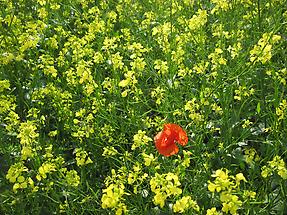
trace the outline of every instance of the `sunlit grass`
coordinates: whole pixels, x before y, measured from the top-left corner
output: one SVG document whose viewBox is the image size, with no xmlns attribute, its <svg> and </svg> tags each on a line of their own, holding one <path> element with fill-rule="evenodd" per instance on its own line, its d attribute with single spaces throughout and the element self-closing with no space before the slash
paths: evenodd
<svg viewBox="0 0 287 215">
<path fill-rule="evenodd" d="M 41 0 L 34 1 L 24 0 L 14 1 L 0 0 L 0 126 L 0 214 L 209 214 L 287 214 L 286 124 L 287 112 L 286 85 L 287 5 L 285 0 L 194 1 L 190 0 L 174 1 L 151 0 L 147 1 L 105 1 L 79 0 L 73 1 Z M 165 148 L 167 142 L 172 148 Z"/>
</svg>

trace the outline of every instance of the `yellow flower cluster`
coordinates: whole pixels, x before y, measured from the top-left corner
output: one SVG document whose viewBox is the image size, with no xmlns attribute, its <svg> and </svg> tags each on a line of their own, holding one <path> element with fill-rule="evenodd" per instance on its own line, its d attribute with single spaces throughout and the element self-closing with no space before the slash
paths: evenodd
<svg viewBox="0 0 287 215">
<path fill-rule="evenodd" d="M 3 52 L 0 56 L 0 63 L 4 65 L 6 65 L 10 63 L 15 57 L 12 53 L 6 52 L 4 54 Z"/>
<path fill-rule="evenodd" d="M 132 71 L 136 71 L 137 73 L 141 74 L 141 72 L 145 69 L 146 63 L 144 60 L 144 58 L 136 57 L 138 58 L 133 59 L 133 60 L 130 64 Z"/>
<path fill-rule="evenodd" d="M 115 79 L 109 78 L 111 77 L 106 77 L 102 83 L 103 89 L 107 90 L 111 93 L 114 92 L 115 88 L 115 83 L 114 85 Z"/>
<path fill-rule="evenodd" d="M 137 162 L 134 166 L 133 164 L 133 169 L 130 171 L 129 171 L 127 180 L 128 184 L 133 185 L 133 191 L 136 195 L 138 192 L 138 187 L 145 181 L 148 176 L 148 174 L 143 172 L 141 164 Z"/>
<path fill-rule="evenodd" d="M 110 125 L 108 124 L 104 124 L 100 129 L 101 129 L 101 133 L 100 136 L 103 140 L 109 142 L 107 143 L 111 143 L 114 139 L 114 134 L 113 136 L 114 128 Z"/>
<path fill-rule="evenodd" d="M 143 153 L 140 154 L 142 155 L 144 162 L 145 166 L 147 166 L 147 167 L 151 165 L 151 164 L 156 162 L 156 159 L 152 153 L 149 154 L 149 155 L 143 152 Z"/>
<path fill-rule="evenodd" d="M 179 187 L 181 184 L 179 180 L 177 175 L 173 173 L 161 174 L 156 173 L 154 177 L 152 177 L 150 181 L 151 191 L 156 194 L 153 198 L 153 201 L 155 205 L 159 205 L 162 209 L 164 207 L 166 199 L 171 196 L 177 196 L 181 194 L 182 192 L 181 188 Z"/>
<path fill-rule="evenodd" d="M 148 143 L 152 141 L 152 139 L 151 138 L 147 136 L 145 131 L 139 130 L 137 134 L 134 135 L 133 140 L 133 144 L 131 148 L 132 150 L 136 150 L 135 149 L 148 144 Z"/>
<path fill-rule="evenodd" d="M 38 172 L 39 170 L 39 174 L 36 177 L 38 181 L 41 181 L 41 179 L 45 179 L 47 178 L 47 174 L 52 172 L 55 171 L 56 171 L 56 166 L 53 162 L 49 161 L 48 161 L 46 162 L 45 162 L 40 166 Z"/>
<path fill-rule="evenodd" d="M 119 70 L 123 69 L 124 65 L 123 60 L 122 62 L 123 58 L 120 54 L 120 52 L 118 52 L 114 54 L 111 54 L 111 61 L 113 68 L 115 71 L 119 69 L 121 69 Z"/>
<path fill-rule="evenodd" d="M 55 67 L 54 66 L 54 58 L 48 55 L 42 55 L 41 57 L 40 55 L 41 64 L 38 65 L 39 69 L 42 69 L 45 75 L 50 76 L 54 78 L 58 77 L 57 76 L 57 72 L 58 73 Z"/>
<path fill-rule="evenodd" d="M 285 68 L 277 70 L 276 71 L 272 70 L 268 70 L 267 69 L 266 74 L 270 76 L 274 79 L 279 81 L 279 82 L 285 86 L 286 85 L 287 69 Z"/>
<path fill-rule="evenodd" d="M 80 177 L 77 172 L 78 171 L 74 170 L 65 171 L 65 169 L 63 169 L 66 174 L 65 177 L 66 181 L 68 185 L 74 187 L 78 187 L 78 186 L 80 183 Z"/>
<path fill-rule="evenodd" d="M 243 98 L 249 97 L 254 94 L 255 91 L 254 88 L 250 88 L 249 90 L 246 86 L 239 86 L 239 88 L 235 90 L 235 94 L 234 99 L 239 100 L 237 101 L 241 101 L 242 97 Z"/>
<path fill-rule="evenodd" d="M 89 112 L 84 108 L 81 109 L 75 113 L 75 117 L 73 120 L 74 126 L 74 130 L 75 130 L 72 134 L 72 136 L 77 138 L 81 141 L 83 141 L 84 138 L 89 138 L 94 132 L 94 114 L 90 112 Z"/>
<path fill-rule="evenodd" d="M 60 166 L 64 163 L 64 159 L 61 156 L 54 158 L 53 152 L 52 151 L 53 147 L 54 146 L 50 145 L 49 146 L 45 148 L 45 153 L 43 156 L 43 157 L 45 160 L 38 169 L 38 175 L 37 173 L 36 178 L 39 182 L 40 181 L 47 179 L 48 175 L 49 174 L 50 174 L 53 172 L 57 172 L 60 168 Z M 50 182 L 50 186 L 53 185 L 54 182 Z M 62 169 L 61 170 L 62 172 Z"/>
<path fill-rule="evenodd" d="M 174 165 L 176 166 L 175 171 L 178 175 L 183 174 L 181 173 L 186 172 L 188 167 L 190 166 L 192 157 L 192 153 L 191 151 L 183 150 L 182 149 L 183 155 L 182 157 L 182 155 L 178 155 L 178 156 L 174 161 Z"/>
<path fill-rule="evenodd" d="M 156 60 L 155 60 L 154 64 L 155 64 L 154 68 L 158 71 L 158 73 L 163 75 L 168 73 L 168 70 L 169 68 L 167 64 L 167 61 L 163 61 L 158 59 Z"/>
<path fill-rule="evenodd" d="M 32 188 L 34 188 L 34 184 L 33 180 L 29 177 L 25 177 L 24 172 L 28 172 L 28 168 L 24 166 L 23 162 L 19 162 L 10 166 L 10 167 L 6 175 L 6 179 L 8 179 L 10 183 L 14 183 L 13 187 L 13 191 L 16 192 L 17 192 L 18 189 L 24 189 L 28 187 L 29 186 Z"/>
<path fill-rule="evenodd" d="M 270 32 L 272 33 L 264 33 L 258 42 L 253 48 L 250 52 L 250 61 L 253 63 L 260 62 L 263 64 L 264 64 L 270 60 L 272 56 L 272 45 L 278 42 L 281 38 L 281 36 L 277 35 L 271 35 L 274 33 Z"/>
<path fill-rule="evenodd" d="M 213 77 L 216 77 L 217 75 L 217 71 L 216 71 L 219 67 L 221 65 L 225 65 L 227 64 L 227 60 L 223 57 L 223 50 L 220 48 L 215 48 L 214 52 L 208 55 L 208 58 L 211 59 L 211 62 L 213 73 L 211 73 Z"/>
<path fill-rule="evenodd" d="M 248 119 L 244 119 L 242 124 L 242 128 L 249 128 L 253 123 Z"/>
<path fill-rule="evenodd" d="M 253 148 L 249 148 L 244 150 L 244 154 L 245 162 L 250 165 L 254 165 L 254 162 L 259 161 L 260 158 L 259 157 L 255 149 Z"/>
<path fill-rule="evenodd" d="M 31 98 L 34 102 L 35 100 L 40 107 L 40 108 L 44 108 L 47 99 L 51 100 L 51 103 L 49 103 L 50 107 L 48 108 L 54 108 L 55 112 L 60 116 L 71 114 L 71 112 L 70 108 L 72 95 L 71 93 L 67 91 L 57 87 L 52 83 L 51 82 L 47 84 L 47 86 L 36 89 L 33 92 Z"/>
<path fill-rule="evenodd" d="M 105 186 L 106 188 L 102 190 L 103 194 L 101 200 L 101 207 L 104 208 L 109 208 L 116 212 L 114 214 L 119 215 L 127 212 L 127 207 L 124 202 L 125 200 L 124 195 L 126 195 L 127 194 L 125 190 L 125 184 L 142 183 L 142 182 L 147 176 L 146 174 L 140 175 L 142 172 L 141 167 L 142 166 L 138 163 L 133 166 L 133 170 L 129 172 L 125 166 L 123 166 L 116 171 L 113 168 L 111 171 L 111 176 L 107 176 L 105 179 Z M 137 187 L 133 190 L 137 193 Z"/>
<path fill-rule="evenodd" d="M 200 113 L 200 106 L 198 102 L 197 103 L 196 98 L 191 99 L 193 100 L 188 101 L 185 105 L 185 111 L 188 111 L 189 112 L 189 116 L 195 123 L 199 123 L 199 122 L 203 121 L 204 117 L 203 114 Z"/>
<path fill-rule="evenodd" d="M 128 45 L 127 48 L 128 51 L 133 53 L 130 56 L 131 59 L 135 59 L 138 58 L 138 61 L 142 63 L 139 64 L 142 65 L 142 66 L 138 67 L 142 69 L 143 64 L 145 64 L 145 62 L 143 62 L 143 58 L 140 58 L 144 55 L 143 54 L 150 51 L 150 49 L 145 48 L 141 43 L 137 42 L 133 42 L 133 43 Z M 137 68 L 136 66 L 135 68 Z"/>
<path fill-rule="evenodd" d="M 209 62 L 202 61 L 199 63 L 194 65 L 193 69 L 192 70 L 197 74 L 205 74 L 205 72 L 206 72 L 209 65 Z"/>
<path fill-rule="evenodd" d="M 193 199 L 189 196 L 185 196 L 180 199 L 176 201 L 176 202 L 173 206 L 173 212 L 178 213 L 182 213 L 186 211 L 187 209 L 192 208 L 194 211 L 199 212 L 200 208 L 197 203 L 196 201 L 192 200 Z"/>
<path fill-rule="evenodd" d="M 223 24 L 214 23 L 212 26 L 212 33 L 213 37 L 220 37 L 218 38 L 225 37 L 227 39 L 231 38 L 230 37 L 230 33 L 229 32 L 224 30 L 224 28 Z"/>
<path fill-rule="evenodd" d="M 222 10 L 222 11 L 226 11 L 228 10 L 230 6 L 228 0 L 211 0 L 212 3 L 215 4 L 215 7 L 212 9 L 211 14 L 217 13 Z"/>
<path fill-rule="evenodd" d="M 81 148 L 76 148 L 74 151 L 74 152 L 76 155 L 76 161 L 78 166 L 83 166 L 88 164 L 93 163 L 93 162 L 90 157 L 89 157 L 87 152 Z"/>
<path fill-rule="evenodd" d="M 136 86 L 135 86 L 138 82 L 138 80 L 136 78 L 135 72 L 130 70 L 128 71 L 124 74 L 125 78 L 126 79 L 124 79 L 119 82 L 119 86 L 125 89 L 122 93 L 121 92 L 122 97 L 126 97 L 130 91 L 131 93 L 135 91 Z"/>
<path fill-rule="evenodd" d="M 155 14 L 151 11 L 147 11 L 149 12 L 145 12 L 144 15 L 145 19 L 141 22 L 141 27 L 142 25 L 143 29 L 146 29 L 151 25 L 155 18 Z"/>
<path fill-rule="evenodd" d="M 5 128 L 10 134 L 15 133 L 17 132 L 20 122 L 20 118 L 18 114 L 15 112 L 15 108 L 13 107 L 11 107 L 11 108 L 7 116 L 8 117 L 4 117 L 6 118 L 4 119 L 7 124 Z M 1 100 L 0 102 L 1 103 Z M 1 107 L 0 108 L 1 110 Z M 0 105 L 1 106 L 1 104 Z"/>
<path fill-rule="evenodd" d="M 248 199 L 255 199 L 256 195 L 256 192 L 248 190 L 244 190 L 243 193 L 243 198 L 247 200 Z"/>
<path fill-rule="evenodd" d="M 157 26 L 152 29 L 152 35 L 155 36 L 156 40 L 156 41 L 159 45 L 161 49 L 162 49 L 164 53 L 167 53 L 170 49 L 169 34 L 170 36 L 171 29 L 175 29 L 175 25 L 174 27 L 170 22 L 166 22 L 161 25 Z"/>
<path fill-rule="evenodd" d="M 171 52 L 171 58 L 172 62 L 176 63 L 175 64 L 179 65 L 179 68 L 184 69 L 183 64 L 184 66 L 183 62 L 185 59 L 184 60 L 185 54 L 185 52 L 183 47 L 182 46 L 183 41 L 180 39 L 177 40 L 178 44 L 176 50 Z"/>
<path fill-rule="evenodd" d="M 281 157 L 277 155 L 272 160 L 267 162 L 268 164 L 262 167 L 261 172 L 262 177 L 265 178 L 266 178 L 272 175 L 276 172 L 281 178 L 286 179 L 287 179 L 287 172 L 286 165 L 284 161 Z"/>
<path fill-rule="evenodd" d="M 5 119 L 4 117 L 5 124 L 5 128 L 8 132 L 9 134 L 16 133 L 18 132 L 18 128 L 20 123 L 19 117 L 17 113 L 15 111 L 16 106 L 14 102 L 15 102 L 15 97 L 8 94 L 7 91 L 10 90 L 10 82 L 7 80 L 1 80 L 0 83 L 0 114 L 6 115 Z M 2 120 L 2 116 L 0 116 L 1 121 Z"/>
<path fill-rule="evenodd" d="M 242 49 L 242 44 L 239 42 L 235 43 L 233 46 L 229 46 L 228 49 L 229 53 L 230 52 L 232 60 L 233 59 L 235 59 L 239 54 L 239 53 Z"/>
<path fill-rule="evenodd" d="M 207 211 L 206 215 L 222 215 L 222 213 L 218 211 L 217 211 L 215 207 L 212 208 L 207 210 Z"/>
<path fill-rule="evenodd" d="M 285 115 L 286 115 L 287 105 L 287 101 L 284 99 L 280 102 L 279 107 L 276 108 L 276 114 L 278 117 L 278 119 L 279 121 L 284 119 Z"/>
<path fill-rule="evenodd" d="M 118 152 L 113 146 L 107 146 L 105 147 L 104 148 L 104 152 L 103 150 L 102 156 L 107 157 L 113 156 L 119 153 Z"/>
<path fill-rule="evenodd" d="M 37 129 L 37 128 L 34 123 L 35 122 L 29 121 L 28 121 L 20 124 L 19 130 L 19 134 L 17 136 L 20 140 L 20 144 L 22 145 L 21 156 L 22 159 L 25 160 L 30 157 L 33 157 L 33 144 L 35 144 L 39 135 L 36 131 Z"/>
<path fill-rule="evenodd" d="M 10 82 L 7 80 L 1 80 L 0 83 L 0 93 L 1 93 L 5 90 L 10 88 Z"/>
<path fill-rule="evenodd" d="M 242 173 L 238 173 L 235 177 L 233 176 L 228 175 L 229 171 L 226 169 L 218 169 L 220 170 L 216 170 L 214 174 L 211 176 L 215 178 L 214 182 L 208 181 L 208 190 L 213 193 L 218 192 L 220 196 L 220 200 L 222 204 L 222 211 L 226 213 L 230 212 L 232 214 L 237 214 L 237 210 L 241 207 L 243 203 L 239 198 L 237 194 L 239 187 L 241 181 L 247 181 Z M 212 214 L 211 211 L 210 214 Z"/>
<path fill-rule="evenodd" d="M 125 204 L 120 201 L 122 200 L 124 193 L 125 195 L 125 186 L 122 184 L 110 184 L 107 188 L 103 190 L 103 194 L 101 199 L 102 203 L 102 205 L 101 203 L 102 208 L 108 208 L 115 209 L 116 211 L 115 215 L 119 215 L 127 212 L 127 208 Z"/>
<path fill-rule="evenodd" d="M 202 10 L 200 8 L 192 18 L 188 20 L 188 26 L 191 31 L 195 31 L 199 29 L 207 23 L 207 12 L 206 10 Z"/>
<path fill-rule="evenodd" d="M 152 90 L 151 95 L 152 98 L 157 100 L 154 101 L 156 102 L 155 103 L 159 105 L 161 104 L 164 97 L 164 94 L 165 90 L 158 86 L 157 88 L 156 86 L 156 88 Z"/>
</svg>

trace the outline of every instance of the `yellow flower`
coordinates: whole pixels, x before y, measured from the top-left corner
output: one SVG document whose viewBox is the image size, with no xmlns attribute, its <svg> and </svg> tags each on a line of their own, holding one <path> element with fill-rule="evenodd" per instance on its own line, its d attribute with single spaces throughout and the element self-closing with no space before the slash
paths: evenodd
<svg viewBox="0 0 287 215">
<path fill-rule="evenodd" d="M 242 173 L 238 173 L 237 175 L 236 173 L 236 183 L 240 183 L 240 181 L 242 181 L 247 182 L 243 174 Z"/>
<path fill-rule="evenodd" d="M 223 180 L 227 180 L 228 178 L 228 170 L 224 171 L 221 169 L 217 170 L 216 170 L 215 174 L 212 175 L 212 177 L 217 177 Z"/>
<path fill-rule="evenodd" d="M 18 189 L 24 189 L 28 187 L 29 185 L 32 189 L 34 188 L 34 184 L 33 180 L 29 177 L 25 177 L 23 173 L 28 171 L 28 170 L 21 161 L 20 163 L 16 163 L 11 166 L 10 167 L 7 174 L 6 175 L 6 179 L 8 179 L 10 183 L 14 183 L 13 187 L 13 191 L 16 192 L 17 192 Z"/>
<path fill-rule="evenodd" d="M 104 147 L 104 153 L 103 151 L 102 156 L 105 156 L 103 157 L 108 156 L 113 156 L 119 153 L 118 152 L 113 146 L 106 146 L 108 147 Z"/>
<path fill-rule="evenodd" d="M 222 203 L 222 211 L 226 213 L 237 214 L 237 210 L 241 207 L 243 203 L 236 194 L 239 192 L 240 181 L 247 181 L 242 173 L 238 173 L 235 177 L 231 175 L 230 177 L 228 174 L 228 170 L 226 169 L 219 169 L 211 176 L 215 177 L 215 178 L 214 182 L 208 182 L 208 188 L 210 192 L 219 192 L 220 200 Z M 208 214 L 217 214 L 215 208 L 208 210 Z M 250 196 L 254 194 L 253 193 L 251 194 L 252 191 L 250 191 Z"/>
<path fill-rule="evenodd" d="M 134 71 L 142 72 L 145 68 L 146 64 L 146 61 L 145 63 L 144 58 L 140 58 L 138 57 L 134 59 L 135 60 L 130 63 L 130 64 L 132 68 L 130 68 Z"/>
<path fill-rule="evenodd" d="M 158 69 L 158 72 L 162 74 L 166 74 L 167 73 L 169 68 L 167 64 L 167 61 L 157 60 L 156 59 L 154 63 L 155 65 L 154 67 L 157 71 Z"/>
<path fill-rule="evenodd" d="M 74 170 L 69 170 L 71 171 L 67 171 L 66 176 L 66 180 L 68 184 L 69 185 L 75 187 L 77 187 L 80 183 L 80 177 L 79 177 L 77 172 Z"/>
<path fill-rule="evenodd" d="M 179 187 L 181 184 L 178 179 L 178 176 L 173 173 L 161 174 L 161 175 L 157 173 L 156 174 L 150 181 L 151 190 L 155 193 L 154 199 L 153 199 L 155 204 L 157 205 L 161 205 L 159 206 L 162 207 L 164 206 L 164 203 L 167 197 L 172 196 L 170 195 L 176 196 L 182 193 L 182 191 Z"/>
<path fill-rule="evenodd" d="M 133 142 L 134 142 L 131 149 L 134 150 L 139 147 L 145 145 L 149 144 L 147 143 L 153 140 L 151 138 L 147 136 L 145 131 L 139 130 L 137 134 L 135 134 L 133 138 Z"/>
<path fill-rule="evenodd" d="M 191 31 L 193 31 L 197 30 L 201 27 L 205 25 L 207 22 L 207 12 L 208 11 L 199 9 L 193 17 L 189 20 L 188 21 L 188 26 Z"/>
<path fill-rule="evenodd" d="M 93 162 L 88 155 L 88 153 L 84 150 L 81 148 L 76 148 L 74 152 L 76 155 L 76 161 L 78 166 L 83 166 L 88 164 L 93 163 Z"/>
<path fill-rule="evenodd" d="M 209 191 L 214 193 L 215 191 L 220 192 L 221 188 L 217 185 L 216 184 L 209 181 L 208 182 L 208 189 Z"/>
<path fill-rule="evenodd" d="M 212 9 L 211 14 L 213 14 L 221 10 L 226 11 L 230 8 L 229 7 L 228 0 L 211 0 L 211 2 L 215 4 L 215 7 Z"/>
<path fill-rule="evenodd" d="M 272 49 L 272 45 L 279 41 L 282 38 L 278 35 L 273 35 L 269 41 L 269 39 L 272 32 L 268 33 L 264 33 L 257 43 L 250 52 L 250 61 L 254 63 L 259 62 L 260 62 L 263 64 L 264 64 L 270 60 L 272 56 L 272 52 L 271 54 Z"/>
<path fill-rule="evenodd" d="M 151 93 L 151 97 L 156 99 L 155 103 L 159 105 L 160 105 L 163 99 L 165 90 L 158 86 L 157 88 L 153 89 L 153 91 Z"/>
<path fill-rule="evenodd" d="M 156 194 L 153 199 L 155 205 L 159 205 L 162 209 L 164 207 L 165 201 L 167 197 L 166 194 L 160 192 Z"/>
<path fill-rule="evenodd" d="M 176 201 L 176 202 L 173 206 L 173 210 L 176 214 L 178 211 L 179 213 L 183 213 L 185 209 L 186 210 L 189 206 L 189 201 L 191 201 L 191 197 L 190 196 L 186 196 L 182 198 L 181 199 Z"/>
<path fill-rule="evenodd" d="M 122 63 L 123 58 L 118 51 L 117 53 L 112 55 L 111 57 L 111 61 L 113 65 L 113 67 L 115 70 L 118 69 L 122 69 L 124 65 L 123 61 Z"/>
<path fill-rule="evenodd" d="M 248 190 L 244 190 L 243 193 L 243 198 L 248 199 L 248 198 L 255 199 L 256 195 L 256 192 Z"/>
<path fill-rule="evenodd" d="M 222 213 L 217 211 L 215 207 L 212 208 L 207 210 L 207 211 L 206 215 L 221 215 Z"/>
<path fill-rule="evenodd" d="M 127 213 L 127 206 L 125 204 L 121 203 L 117 206 L 117 209 L 115 213 L 117 215 L 119 215 Z"/>
<path fill-rule="evenodd" d="M 248 120 L 244 119 L 243 121 L 242 128 L 248 128 L 251 124 L 252 126 L 252 122 L 251 121 L 247 119 Z"/>
<path fill-rule="evenodd" d="M 273 161 L 268 161 L 268 165 L 262 167 L 261 172 L 262 177 L 266 178 L 266 177 L 270 176 L 276 171 L 278 175 L 284 179 L 287 179 L 287 171 L 284 160 L 279 156 L 277 155 L 271 160 Z"/>
<path fill-rule="evenodd" d="M 179 212 L 177 213 L 182 213 L 186 210 L 191 207 L 196 211 L 198 212 L 200 209 L 196 202 L 193 200 L 192 200 L 190 196 L 185 196 L 180 199 L 176 201 L 176 202 L 173 206 L 173 210 L 175 213 Z"/>
<path fill-rule="evenodd" d="M 272 169 L 268 168 L 270 167 L 264 166 L 261 168 L 261 175 L 263 178 L 267 178 L 268 176 L 272 175 Z"/>
<path fill-rule="evenodd" d="M 52 172 L 56 170 L 56 168 L 55 164 L 48 162 L 43 163 L 41 166 L 40 165 L 38 172 L 39 170 L 39 174 L 36 177 L 39 182 L 42 178 L 45 178 L 43 179 L 47 178 L 47 173 L 48 173 Z"/>
<path fill-rule="evenodd" d="M 142 153 L 143 158 L 145 163 L 145 166 L 150 166 L 152 162 L 154 162 L 156 160 L 153 155 L 153 154 L 148 155 L 144 153 Z"/>
</svg>

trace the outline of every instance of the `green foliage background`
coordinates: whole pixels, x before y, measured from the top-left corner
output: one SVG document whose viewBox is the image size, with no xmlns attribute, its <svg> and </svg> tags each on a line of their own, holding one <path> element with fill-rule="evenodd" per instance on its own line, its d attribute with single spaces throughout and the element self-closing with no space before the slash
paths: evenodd
<svg viewBox="0 0 287 215">
<path fill-rule="evenodd" d="M 175 214 L 174 204 L 183 197 L 188 195 L 192 200 L 179 207 L 187 214 L 286 214 L 287 190 L 286 149 L 287 130 L 286 125 L 287 111 L 286 90 L 287 68 L 286 54 L 287 34 L 287 2 L 283 0 L 194 1 L 190 0 L 172 1 L 155 0 L 141 1 L 126 0 L 112 1 L 77 0 L 73 1 L 43 0 L 0 0 L 0 195 L 0 214 L 122 214 Z M 152 139 L 162 128 L 164 123 L 176 123 L 186 130 L 189 138 L 188 146 L 181 147 L 178 155 L 164 157 L 157 152 Z M 225 201 L 221 198 L 224 190 L 242 203 Z M 171 183 L 154 191 L 152 187 L 153 180 L 158 177 L 159 184 Z M 235 185 L 235 176 L 241 172 L 246 178 Z M 162 208 L 154 198 L 157 193 L 165 201 Z M 179 180 L 180 185 L 166 177 L 170 173 Z M 215 174 L 218 169 L 228 174 L 227 178 Z M 219 189 L 213 192 L 208 186 L 214 182 Z M 118 188 L 108 193 L 107 188 L 111 185 Z M 254 197 L 246 196 L 247 191 L 257 193 Z M 171 190 L 176 187 L 181 190 L 178 195 Z M 210 208 L 215 208 L 217 212 L 211 212 Z M 218 180 L 223 180 L 221 184 L 216 184 Z"/>
</svg>

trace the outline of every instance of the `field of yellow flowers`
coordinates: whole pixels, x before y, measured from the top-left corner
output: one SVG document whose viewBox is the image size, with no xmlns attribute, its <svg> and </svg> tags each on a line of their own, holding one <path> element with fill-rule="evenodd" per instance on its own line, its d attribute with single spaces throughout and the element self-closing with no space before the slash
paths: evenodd
<svg viewBox="0 0 287 215">
<path fill-rule="evenodd" d="M 245 214 L 282 215 L 287 214 L 287 6 L 286 0 L 128 0 L 0 0 L 0 215 L 47 214 L 133 214 L 137 215 L 200 214 L 204 215 Z"/>
</svg>

